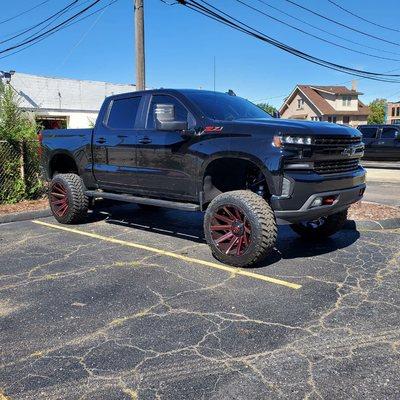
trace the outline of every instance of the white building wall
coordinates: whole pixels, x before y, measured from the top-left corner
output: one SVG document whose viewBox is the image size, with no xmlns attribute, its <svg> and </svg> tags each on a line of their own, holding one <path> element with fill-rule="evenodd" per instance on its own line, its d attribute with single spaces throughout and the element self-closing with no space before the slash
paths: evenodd
<svg viewBox="0 0 400 400">
<path fill-rule="evenodd" d="M 63 78 L 59 78 L 31 75 L 16 72 L 12 77 L 11 84 L 18 96 L 20 107 L 39 117 L 43 116 L 60 117 L 67 117 L 68 124 L 68 128 L 86 128 L 92 126 L 96 119 L 99 111 L 103 102 L 106 97 L 114 94 L 132 92 L 136 90 L 135 85 L 127 84 L 115 84 L 106 82 L 94 81 L 87 81 Z"/>
</svg>

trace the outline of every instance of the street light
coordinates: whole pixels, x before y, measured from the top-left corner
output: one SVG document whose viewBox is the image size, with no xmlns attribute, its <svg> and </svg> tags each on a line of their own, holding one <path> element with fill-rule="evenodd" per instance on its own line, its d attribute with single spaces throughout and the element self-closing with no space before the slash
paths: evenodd
<svg viewBox="0 0 400 400">
<path fill-rule="evenodd" d="M 12 76 L 13 74 L 14 76 L 15 72 L 14 70 L 11 70 L 7 72 L 5 71 L 0 71 L 1 76 L 0 77 L 2 80 L 4 77 L 6 85 L 7 84 L 10 84 Z"/>
</svg>

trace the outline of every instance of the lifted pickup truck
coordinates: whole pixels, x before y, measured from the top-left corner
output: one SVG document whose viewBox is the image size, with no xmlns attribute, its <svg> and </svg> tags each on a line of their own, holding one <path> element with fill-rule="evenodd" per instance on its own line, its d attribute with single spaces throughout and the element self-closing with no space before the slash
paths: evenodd
<svg viewBox="0 0 400 400">
<path fill-rule="evenodd" d="M 54 217 L 61 223 L 78 223 L 85 219 L 92 198 L 105 198 L 118 201 L 133 202 L 145 207 L 158 206 L 191 211 L 205 211 L 204 226 L 205 237 L 215 257 L 220 261 L 237 266 L 249 266 L 264 259 L 273 248 L 277 237 L 277 223 L 290 223 L 293 230 L 304 237 L 317 238 L 330 236 L 342 228 L 347 218 L 347 208 L 362 197 L 365 187 L 365 170 L 358 164 L 364 148 L 359 130 L 335 124 L 276 119 L 245 99 L 228 94 L 207 91 L 161 89 L 116 95 L 105 99 L 94 129 L 46 130 L 39 135 L 42 145 L 42 164 L 45 175 L 49 181 L 49 200 Z"/>
</svg>

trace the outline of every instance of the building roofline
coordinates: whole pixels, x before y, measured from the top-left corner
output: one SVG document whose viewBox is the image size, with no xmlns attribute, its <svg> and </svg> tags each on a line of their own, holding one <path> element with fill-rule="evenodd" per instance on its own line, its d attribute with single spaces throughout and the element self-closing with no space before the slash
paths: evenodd
<svg viewBox="0 0 400 400">
<path fill-rule="evenodd" d="M 60 77 L 44 75 L 29 74 L 22 72 L 16 71 L 15 75 L 24 75 L 22 76 L 41 78 L 48 79 L 61 80 L 79 82 L 94 83 L 109 84 L 121 86 L 129 86 L 136 87 L 136 84 L 132 83 L 117 83 L 106 81 L 95 80 L 75 79 L 77 78 Z"/>
<path fill-rule="evenodd" d="M 289 107 L 288 106 L 288 102 L 295 93 L 297 89 L 304 95 L 307 99 L 317 110 L 321 115 L 325 115 L 324 114 L 306 94 L 302 91 L 300 87 L 302 85 L 296 85 L 292 92 L 290 94 L 285 100 L 284 103 L 280 109 L 279 111 L 281 114 L 285 111 L 282 111 L 285 106 Z"/>
</svg>

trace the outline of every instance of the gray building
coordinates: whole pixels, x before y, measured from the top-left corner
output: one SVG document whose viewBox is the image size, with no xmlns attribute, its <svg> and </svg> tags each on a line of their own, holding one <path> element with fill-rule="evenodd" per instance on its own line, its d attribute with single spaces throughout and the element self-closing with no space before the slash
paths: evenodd
<svg viewBox="0 0 400 400">
<path fill-rule="evenodd" d="M 32 113 L 37 121 L 45 128 L 83 128 L 92 126 L 96 119 L 98 113 L 105 97 L 118 93 L 131 92 L 136 90 L 135 85 L 127 84 L 118 84 L 96 81 L 77 80 L 73 79 L 41 76 L 32 75 L 16 72 L 11 78 L 10 84 L 14 89 L 17 94 L 20 107 L 26 111 Z"/>
</svg>

